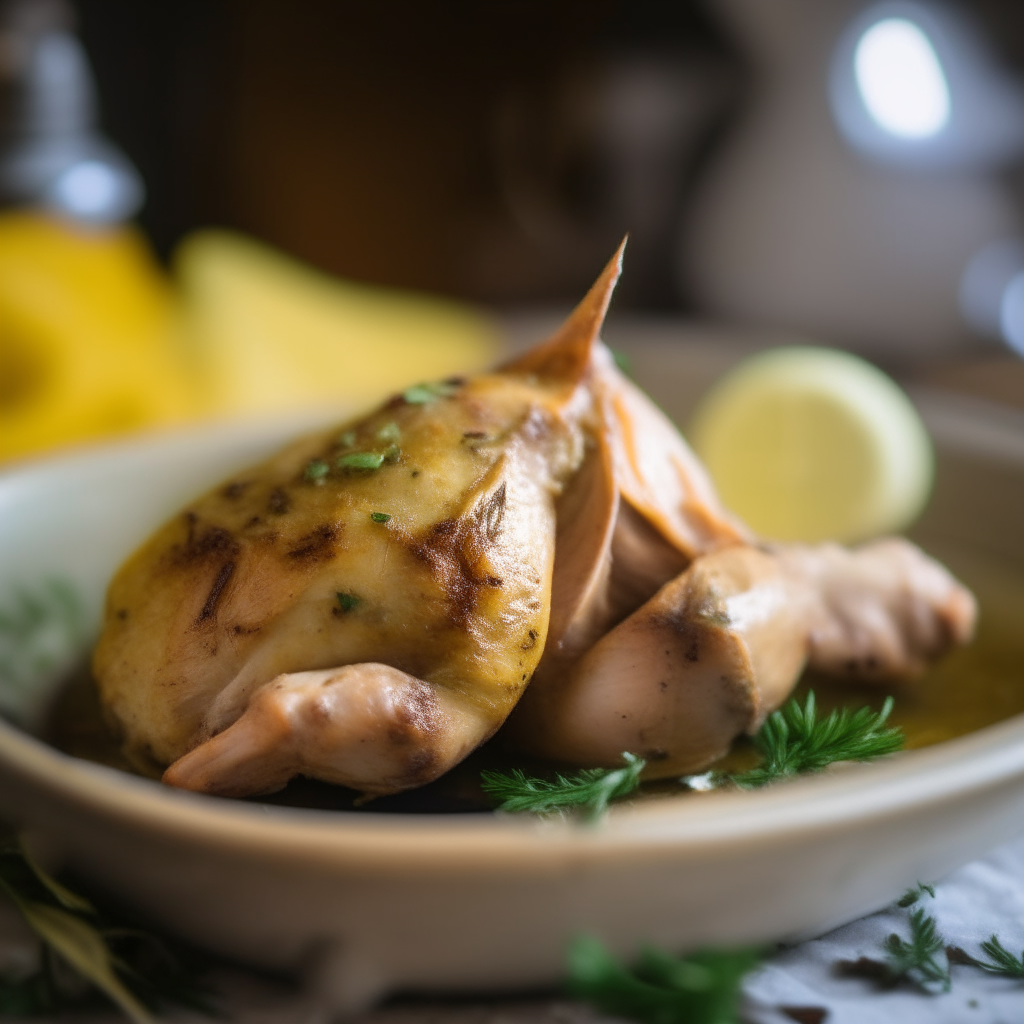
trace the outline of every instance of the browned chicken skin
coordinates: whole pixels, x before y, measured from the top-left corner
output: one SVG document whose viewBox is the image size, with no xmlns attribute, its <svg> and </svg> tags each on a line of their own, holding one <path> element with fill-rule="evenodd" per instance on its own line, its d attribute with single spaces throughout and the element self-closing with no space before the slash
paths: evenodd
<svg viewBox="0 0 1024 1024">
<path fill-rule="evenodd" d="M 408 392 L 357 423 L 307 437 L 193 503 L 165 526 L 122 567 L 109 588 L 105 627 L 93 661 L 102 699 L 135 760 L 169 766 L 164 777 L 171 785 L 230 796 L 272 792 L 298 773 L 379 795 L 417 786 L 441 775 L 494 733 L 519 704 L 506 730 L 510 741 L 542 755 L 581 765 L 615 764 L 626 750 L 651 758 L 653 775 L 702 768 L 785 699 L 807 661 L 824 670 L 882 678 L 909 676 L 972 632 L 974 600 L 943 568 L 900 539 L 858 550 L 764 546 L 721 507 L 705 472 L 673 425 L 616 368 L 597 336 L 619 271 L 620 251 L 556 337 L 496 373 Z"/>
</svg>

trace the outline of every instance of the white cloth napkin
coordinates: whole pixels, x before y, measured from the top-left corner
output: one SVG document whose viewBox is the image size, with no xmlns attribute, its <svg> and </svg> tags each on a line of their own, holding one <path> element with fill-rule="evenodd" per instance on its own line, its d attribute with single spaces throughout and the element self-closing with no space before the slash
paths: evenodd
<svg viewBox="0 0 1024 1024">
<path fill-rule="evenodd" d="M 975 967 L 951 966 L 951 991 L 931 996 L 908 984 L 887 990 L 870 981 L 838 974 L 834 966 L 838 960 L 884 959 L 882 943 L 892 932 L 909 939 L 909 910 L 893 907 L 852 923 L 818 938 L 778 953 L 746 981 L 746 1016 L 752 1024 L 793 1024 L 794 1017 L 779 1011 L 778 1006 L 826 1008 L 826 1024 L 1020 1024 L 1024 1021 L 1024 981 L 986 974 Z M 918 905 L 937 920 L 938 930 L 948 945 L 958 946 L 972 956 L 984 958 L 978 945 L 995 933 L 1010 952 L 1019 957 L 1024 946 L 1024 841 L 1023 837 L 962 868 L 942 880 L 920 879 L 935 884 L 935 899 L 923 895 Z"/>
</svg>

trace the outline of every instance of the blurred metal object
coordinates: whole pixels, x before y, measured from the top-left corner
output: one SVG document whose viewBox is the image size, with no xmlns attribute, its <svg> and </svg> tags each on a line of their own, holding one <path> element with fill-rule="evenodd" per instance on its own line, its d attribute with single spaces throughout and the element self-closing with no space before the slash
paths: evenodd
<svg viewBox="0 0 1024 1024">
<path fill-rule="evenodd" d="M 872 5 L 851 20 L 833 53 L 830 81 L 830 97 L 836 122 L 846 140 L 862 155 L 880 162 L 926 171 L 953 168 L 988 168 L 1018 157 L 1024 149 L 1024 88 L 999 66 L 978 27 L 966 13 L 938 3 L 886 0 Z"/>
<path fill-rule="evenodd" d="M 78 221 L 99 224 L 119 222 L 131 217 L 143 203 L 144 189 L 140 176 L 122 152 L 100 134 L 92 73 L 84 49 L 73 34 L 74 16 L 65 0 L 8 0 L 0 5 L 0 206 L 41 206 Z"/>
<path fill-rule="evenodd" d="M 1020 213 L 992 163 L 1018 152 L 1021 124 L 1004 124 L 1002 137 L 979 124 L 963 130 L 964 153 L 954 160 L 952 150 L 933 149 L 933 162 L 884 160 L 849 141 L 839 128 L 830 97 L 836 54 L 846 54 L 849 76 L 856 76 L 857 42 L 882 21 L 902 20 L 902 35 L 874 37 L 865 65 L 882 56 L 883 68 L 862 68 L 861 81 L 847 84 L 867 91 L 895 147 L 914 145 L 930 146 L 958 126 L 965 104 L 979 102 L 985 82 L 963 79 L 970 62 L 945 66 L 946 45 L 929 36 L 930 20 L 909 31 L 911 4 L 866 8 L 855 0 L 770 0 L 719 0 L 716 7 L 747 43 L 761 80 L 751 107 L 697 191 L 681 245 L 682 281 L 706 311 L 731 321 L 789 330 L 893 360 L 952 351 L 972 342 L 959 305 L 961 281 L 972 256 L 995 239 L 1013 237 L 1020 231 Z M 919 91 L 914 106 L 878 95 L 887 49 L 895 40 L 904 49 L 903 67 L 916 62 Z M 988 81 L 1007 81 L 993 59 Z M 866 94 L 858 93 L 864 116 L 868 117 Z M 947 8 L 929 3 L 927 10 L 937 15 Z"/>
</svg>

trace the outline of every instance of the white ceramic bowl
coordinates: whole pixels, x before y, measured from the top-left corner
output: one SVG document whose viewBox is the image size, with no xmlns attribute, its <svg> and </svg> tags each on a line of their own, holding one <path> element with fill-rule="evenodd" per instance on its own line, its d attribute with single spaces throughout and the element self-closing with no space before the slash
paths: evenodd
<svg viewBox="0 0 1024 1024">
<path fill-rule="evenodd" d="M 755 792 L 672 798 L 615 808 L 598 827 L 486 815 L 392 815 L 301 810 L 201 797 L 67 756 L 0 721 L 0 814 L 27 828 L 82 873 L 186 938 L 256 965 L 299 970 L 313 965 L 321 993 L 339 1006 L 354 1006 L 388 989 L 504 988 L 550 982 L 560 977 L 567 940 L 581 930 L 597 934 L 624 955 L 646 940 L 673 949 L 811 935 L 880 906 L 917 880 L 936 878 L 1024 829 L 1024 718 L 1015 718 L 960 739 L 876 764 Z M 70 579 L 87 599 L 90 630 L 95 628 L 105 583 L 120 560 L 157 524 L 190 496 L 277 445 L 290 430 L 272 426 L 225 428 L 116 446 L 21 468 L 0 478 L 0 608 L 11 588 L 57 574 Z M 940 451 L 939 484 L 920 533 L 923 540 L 973 547 L 1024 574 L 1024 416 L 933 394 L 921 402 Z"/>
</svg>

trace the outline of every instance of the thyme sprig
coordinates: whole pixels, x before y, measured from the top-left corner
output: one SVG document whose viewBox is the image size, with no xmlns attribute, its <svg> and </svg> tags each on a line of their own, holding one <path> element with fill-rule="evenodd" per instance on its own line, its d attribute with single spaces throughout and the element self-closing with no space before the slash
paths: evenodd
<svg viewBox="0 0 1024 1024">
<path fill-rule="evenodd" d="M 680 959 L 660 949 L 649 947 L 644 949 L 632 970 L 616 961 L 598 940 L 591 937 L 579 937 L 571 944 L 568 956 L 569 975 L 566 988 L 571 996 L 591 1003 L 603 1012 L 648 1024 L 732 1024 L 737 1021 L 741 979 L 761 960 L 760 951 L 752 949 L 725 951 L 702 950 Z"/>
<path fill-rule="evenodd" d="M 610 802 L 633 793 L 639 787 L 640 775 L 647 761 L 634 754 L 624 752 L 622 756 L 626 766 L 616 769 L 585 769 L 569 775 L 559 774 L 550 779 L 529 776 L 519 768 L 509 772 L 487 771 L 481 772 L 481 788 L 497 800 L 499 810 L 516 813 L 527 812 L 542 814 L 564 809 L 581 808 L 589 820 L 595 820 L 603 814 Z"/>
</svg>

